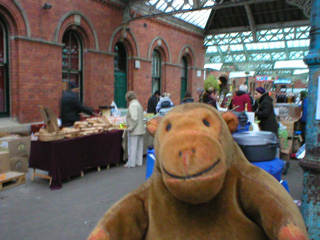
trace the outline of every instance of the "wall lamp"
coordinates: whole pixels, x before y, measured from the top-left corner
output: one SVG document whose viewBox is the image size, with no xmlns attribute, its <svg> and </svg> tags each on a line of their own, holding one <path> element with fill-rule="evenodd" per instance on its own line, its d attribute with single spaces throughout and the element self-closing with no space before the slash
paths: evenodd
<svg viewBox="0 0 320 240">
<path fill-rule="evenodd" d="M 52 8 L 52 5 L 48 3 L 44 3 L 44 6 L 43 4 L 42 9 L 48 10 Z"/>
</svg>

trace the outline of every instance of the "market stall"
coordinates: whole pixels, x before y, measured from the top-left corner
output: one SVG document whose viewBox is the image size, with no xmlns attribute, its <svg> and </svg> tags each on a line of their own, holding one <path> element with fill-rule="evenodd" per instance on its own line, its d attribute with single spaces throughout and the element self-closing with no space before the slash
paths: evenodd
<svg viewBox="0 0 320 240">
<path fill-rule="evenodd" d="M 103 167 L 112 164 L 121 163 L 123 151 L 121 146 L 123 130 L 111 130 L 111 131 L 99 133 L 91 135 L 74 138 L 48 142 L 36 141 L 32 141 L 31 146 L 29 165 L 30 168 L 38 169 L 48 171 L 48 175 L 52 178 L 52 183 L 50 186 L 51 189 L 58 189 L 62 187 L 62 180 L 74 176 L 80 175 L 85 169 Z"/>
</svg>

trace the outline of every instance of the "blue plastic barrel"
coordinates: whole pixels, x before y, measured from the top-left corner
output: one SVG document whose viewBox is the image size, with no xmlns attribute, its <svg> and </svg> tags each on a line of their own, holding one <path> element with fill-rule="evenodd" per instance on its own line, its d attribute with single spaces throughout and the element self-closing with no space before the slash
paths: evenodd
<svg viewBox="0 0 320 240">
<path fill-rule="evenodd" d="M 290 194 L 288 183 L 286 180 L 281 180 L 280 183 Z"/>
<path fill-rule="evenodd" d="M 278 158 L 276 158 L 270 161 L 252 162 L 250 163 L 256 166 L 261 168 L 266 171 L 272 175 L 279 181 L 281 181 L 281 173 L 284 167 L 285 163 L 286 162 Z"/>
<path fill-rule="evenodd" d="M 148 146 L 147 154 L 146 165 L 146 180 L 152 175 L 155 163 L 155 152 L 153 146 Z"/>
</svg>

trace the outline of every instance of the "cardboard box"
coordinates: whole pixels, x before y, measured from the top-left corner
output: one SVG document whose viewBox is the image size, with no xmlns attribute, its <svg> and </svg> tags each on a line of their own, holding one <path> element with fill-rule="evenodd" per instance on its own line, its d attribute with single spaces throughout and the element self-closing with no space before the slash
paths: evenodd
<svg viewBox="0 0 320 240">
<path fill-rule="evenodd" d="M 30 154 L 31 140 L 31 136 L 22 137 L 18 137 L 15 135 L 13 136 L 16 136 L 11 138 L 9 137 L 8 137 L 0 139 L 0 150 L 6 152 L 8 152 L 10 155 L 10 159 L 11 157 L 28 156 L 28 158 Z"/>
<path fill-rule="evenodd" d="M 296 135 L 293 139 L 292 150 L 293 153 L 299 152 L 298 151 L 301 147 L 301 138 L 300 138 L 297 136 Z"/>
<path fill-rule="evenodd" d="M 10 171 L 10 164 L 9 157 L 9 153 L 5 152 L 0 152 L 0 174 L 5 173 Z"/>
<path fill-rule="evenodd" d="M 286 127 L 287 131 L 288 137 L 291 138 L 294 136 L 294 132 L 295 132 L 297 128 L 298 120 L 289 121 L 287 120 L 281 120 L 281 124 L 282 124 Z"/>
<path fill-rule="evenodd" d="M 11 171 L 20 172 L 28 172 L 28 162 L 29 158 L 27 157 L 12 157 L 14 158 L 10 158 L 10 169 Z"/>
<path fill-rule="evenodd" d="M 289 161 L 290 159 L 290 155 L 292 152 L 292 142 L 293 142 L 292 140 L 288 140 L 287 143 L 287 148 L 283 149 L 284 148 L 280 149 L 280 157 L 282 160 Z"/>
<path fill-rule="evenodd" d="M 298 104 L 290 103 L 277 103 L 276 106 L 279 116 L 281 120 L 295 121 L 300 119 L 302 111 L 302 109 Z"/>
</svg>

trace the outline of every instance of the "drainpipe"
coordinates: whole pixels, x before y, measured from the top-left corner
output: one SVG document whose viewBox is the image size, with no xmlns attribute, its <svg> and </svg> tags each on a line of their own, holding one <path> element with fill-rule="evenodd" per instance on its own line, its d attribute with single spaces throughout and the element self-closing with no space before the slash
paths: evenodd
<svg viewBox="0 0 320 240">
<path fill-rule="evenodd" d="M 308 102 L 307 114 L 306 137 L 306 155 L 304 159 L 299 162 L 299 164 L 302 168 L 304 172 L 303 175 L 303 190 L 301 210 L 309 235 L 310 240 L 320 240 L 320 117 L 317 118 L 317 108 L 320 112 L 320 97 L 318 93 L 320 82 L 320 0 L 312 0 L 310 19 L 311 28 L 310 33 L 310 47 L 308 55 L 303 59 L 309 68 L 309 79 Z"/>
</svg>

